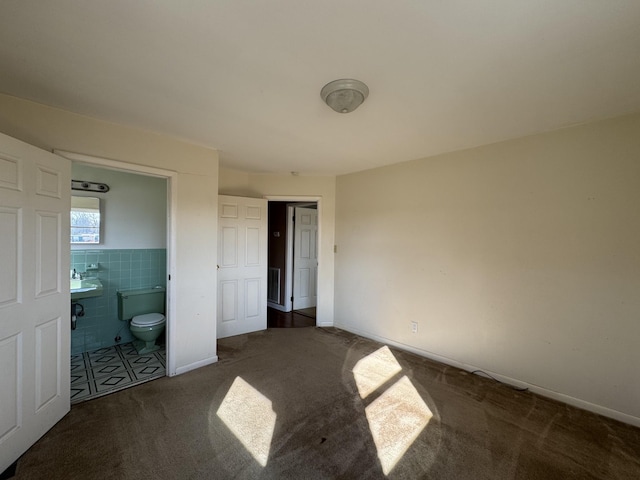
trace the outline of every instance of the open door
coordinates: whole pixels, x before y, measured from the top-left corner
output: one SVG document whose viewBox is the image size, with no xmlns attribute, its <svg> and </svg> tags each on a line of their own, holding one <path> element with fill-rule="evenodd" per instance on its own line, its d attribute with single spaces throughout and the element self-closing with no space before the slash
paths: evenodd
<svg viewBox="0 0 640 480">
<path fill-rule="evenodd" d="M 218 240 L 218 289 L 217 338 L 222 338 L 267 329 L 267 200 L 241 197 L 219 195 Z"/>
<path fill-rule="evenodd" d="M 317 209 L 302 207 L 295 207 L 294 233 L 293 290 L 293 310 L 298 310 L 317 306 L 317 286 L 318 252 L 317 244 L 318 238 L 318 213 Z"/>
<path fill-rule="evenodd" d="M 6 469 L 70 410 L 70 308 L 69 277 L 70 161 L 0 133 L 0 291 L 0 473 Z"/>
</svg>

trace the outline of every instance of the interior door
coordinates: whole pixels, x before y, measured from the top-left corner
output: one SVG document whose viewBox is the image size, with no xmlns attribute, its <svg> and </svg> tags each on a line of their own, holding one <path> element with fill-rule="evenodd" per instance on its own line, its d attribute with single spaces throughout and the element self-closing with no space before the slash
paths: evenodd
<svg viewBox="0 0 640 480">
<path fill-rule="evenodd" d="M 70 410 L 70 350 L 69 235 L 70 199 L 70 161 L 7 136 L 0 133 L 0 291 L 0 473 L 8 467 Z"/>
<path fill-rule="evenodd" d="M 315 307 L 317 303 L 317 271 L 318 263 L 317 259 L 318 215 L 317 210 L 303 207 L 295 207 L 294 238 L 293 310 Z"/>
<path fill-rule="evenodd" d="M 267 200 L 251 198 L 219 195 L 218 282 L 217 338 L 222 338 L 267 329 Z"/>
</svg>

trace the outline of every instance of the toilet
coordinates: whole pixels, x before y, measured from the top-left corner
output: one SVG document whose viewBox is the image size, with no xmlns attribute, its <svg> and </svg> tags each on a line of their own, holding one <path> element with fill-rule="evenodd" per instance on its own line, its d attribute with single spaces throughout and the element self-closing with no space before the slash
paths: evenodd
<svg viewBox="0 0 640 480">
<path fill-rule="evenodd" d="M 159 287 L 121 291 L 117 293 L 118 301 L 118 318 L 123 321 L 131 320 L 130 325 L 130 331 L 136 339 L 133 344 L 138 354 L 148 354 L 161 348 L 156 343 L 157 338 L 161 335 L 165 328 L 166 320 L 164 315 L 165 307 L 165 287 Z"/>
</svg>

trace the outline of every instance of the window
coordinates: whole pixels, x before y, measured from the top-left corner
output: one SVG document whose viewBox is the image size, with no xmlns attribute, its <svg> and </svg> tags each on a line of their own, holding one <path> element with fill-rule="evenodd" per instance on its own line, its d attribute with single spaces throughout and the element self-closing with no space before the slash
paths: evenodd
<svg viewBox="0 0 640 480">
<path fill-rule="evenodd" d="M 89 197 L 71 196 L 71 215 L 70 219 L 71 227 L 70 236 L 72 244 L 96 244 L 100 243 L 100 207 L 99 198 L 93 197 Z"/>
</svg>

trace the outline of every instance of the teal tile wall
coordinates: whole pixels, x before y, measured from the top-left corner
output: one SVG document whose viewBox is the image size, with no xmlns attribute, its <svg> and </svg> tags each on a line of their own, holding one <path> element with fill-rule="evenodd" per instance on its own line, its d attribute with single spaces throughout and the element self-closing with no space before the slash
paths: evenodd
<svg viewBox="0 0 640 480">
<path fill-rule="evenodd" d="M 98 277 L 103 285 L 103 296 L 78 300 L 84 307 L 85 316 L 78 318 L 76 330 L 71 330 L 71 353 L 75 354 L 121 343 L 125 343 L 133 340 L 127 322 L 118 320 L 116 292 L 122 290 L 152 287 L 157 285 L 166 286 L 166 249 L 132 249 L 102 250 L 93 249 L 89 250 L 72 250 L 70 270 L 76 269 L 77 272 L 86 272 L 89 264 L 99 264 L 98 272 L 89 272 L 89 276 Z M 119 343 L 114 340 L 118 335 L 122 336 Z"/>
</svg>

